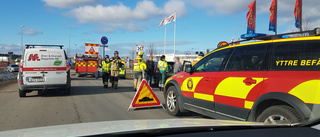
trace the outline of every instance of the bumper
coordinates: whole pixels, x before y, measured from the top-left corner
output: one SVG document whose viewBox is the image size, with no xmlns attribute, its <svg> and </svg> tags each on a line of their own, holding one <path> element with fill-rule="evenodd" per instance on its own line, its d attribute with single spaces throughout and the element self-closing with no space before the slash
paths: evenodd
<svg viewBox="0 0 320 137">
<path fill-rule="evenodd" d="M 62 89 L 69 88 L 70 86 L 70 84 L 68 83 L 64 84 L 60 84 L 44 85 L 24 85 L 18 84 L 20 90 L 40 90 L 55 89 Z"/>
</svg>

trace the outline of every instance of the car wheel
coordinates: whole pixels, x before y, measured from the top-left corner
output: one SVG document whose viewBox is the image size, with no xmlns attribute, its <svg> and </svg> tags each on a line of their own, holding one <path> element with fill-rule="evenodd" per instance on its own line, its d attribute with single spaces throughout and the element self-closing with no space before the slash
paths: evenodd
<svg viewBox="0 0 320 137">
<path fill-rule="evenodd" d="M 175 87 L 174 86 L 170 86 L 172 87 L 169 87 L 165 95 L 166 96 L 165 100 L 166 98 L 166 108 L 169 114 L 175 116 L 177 116 L 181 114 L 181 112 L 179 108 L 179 99 L 177 91 Z"/>
<path fill-rule="evenodd" d="M 272 106 L 266 109 L 257 117 L 256 121 L 260 122 L 264 122 L 266 124 L 287 124 L 298 123 L 302 122 L 301 117 L 297 111 L 292 107 L 287 105 L 278 105 L 276 106 Z"/>
<path fill-rule="evenodd" d="M 22 90 L 19 89 L 19 97 L 26 97 L 26 92 Z"/>
</svg>

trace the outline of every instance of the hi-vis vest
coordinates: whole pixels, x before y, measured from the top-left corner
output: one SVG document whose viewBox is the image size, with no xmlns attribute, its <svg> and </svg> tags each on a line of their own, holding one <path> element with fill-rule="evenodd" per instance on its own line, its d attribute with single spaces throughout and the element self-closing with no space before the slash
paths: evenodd
<svg viewBox="0 0 320 137">
<path fill-rule="evenodd" d="M 159 70 L 159 72 L 166 72 L 168 68 L 167 61 L 159 61 L 157 65 L 157 66 Z"/>
<path fill-rule="evenodd" d="M 111 62 L 111 70 L 114 71 L 119 71 L 119 67 L 121 63 L 121 60 L 118 56 L 117 58 L 113 58 L 115 59 Z"/>
<path fill-rule="evenodd" d="M 110 72 L 110 62 L 102 61 L 101 65 L 102 63 L 102 70 L 103 68 L 102 72 Z"/>
<path fill-rule="evenodd" d="M 134 60 L 134 64 L 133 71 L 138 72 L 142 72 L 142 67 L 145 67 L 143 69 L 145 70 L 146 69 L 146 65 L 144 60 L 142 58 L 138 57 Z"/>
</svg>

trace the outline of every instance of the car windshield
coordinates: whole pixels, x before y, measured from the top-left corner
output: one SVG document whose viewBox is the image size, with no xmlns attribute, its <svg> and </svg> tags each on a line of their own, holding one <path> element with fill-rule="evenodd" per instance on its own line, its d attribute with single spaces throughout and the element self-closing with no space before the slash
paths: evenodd
<svg viewBox="0 0 320 137">
<path fill-rule="evenodd" d="M 320 0 L 263 0 L 160 0 L 31 0 L 5 0 L 0 6 L 1 23 L 0 30 L 0 132 L 13 130 L 75 124 L 129 120 L 163 120 L 161 127 L 166 127 L 167 119 L 196 119 L 212 121 L 221 120 L 252 122 L 272 126 L 276 124 L 301 125 L 319 120 L 320 114 Z"/>
</svg>

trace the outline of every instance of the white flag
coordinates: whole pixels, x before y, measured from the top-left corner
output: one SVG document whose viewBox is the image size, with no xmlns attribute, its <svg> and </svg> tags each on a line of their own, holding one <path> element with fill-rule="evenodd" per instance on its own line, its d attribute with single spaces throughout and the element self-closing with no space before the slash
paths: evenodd
<svg viewBox="0 0 320 137">
<path fill-rule="evenodd" d="M 166 25 L 167 24 L 166 19 L 166 17 L 164 17 L 164 18 L 159 25 L 158 28 L 163 25 Z"/>
<path fill-rule="evenodd" d="M 169 16 L 166 20 L 166 24 L 167 24 L 173 21 L 175 22 L 176 20 L 176 12 L 173 13 L 173 14 Z"/>
</svg>

